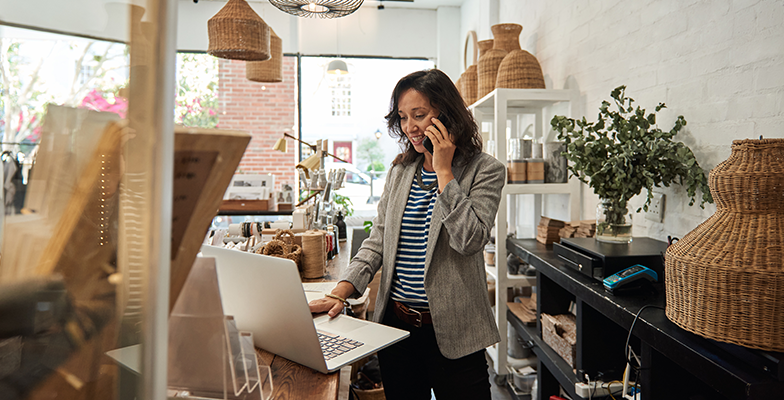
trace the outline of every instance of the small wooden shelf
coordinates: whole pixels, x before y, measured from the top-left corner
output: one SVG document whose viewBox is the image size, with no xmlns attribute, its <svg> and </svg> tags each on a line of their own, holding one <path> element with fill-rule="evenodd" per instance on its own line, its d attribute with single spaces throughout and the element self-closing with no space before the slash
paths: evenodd
<svg viewBox="0 0 784 400">
<path fill-rule="evenodd" d="M 539 361 L 538 372 L 542 370 L 542 365 L 554 375 L 558 382 L 572 398 L 577 398 L 574 389 L 576 383 L 581 381 L 575 375 L 571 367 L 548 345 L 544 342 L 538 332 L 538 327 L 524 325 L 517 316 L 509 310 L 507 316 L 508 320 L 517 331 L 521 338 L 534 343 L 533 350 Z"/>
<path fill-rule="evenodd" d="M 219 209 L 218 210 L 217 215 L 230 215 L 234 216 L 239 215 L 292 215 L 293 210 L 279 210 L 275 201 L 271 199 L 267 200 L 223 200 Z"/>
</svg>

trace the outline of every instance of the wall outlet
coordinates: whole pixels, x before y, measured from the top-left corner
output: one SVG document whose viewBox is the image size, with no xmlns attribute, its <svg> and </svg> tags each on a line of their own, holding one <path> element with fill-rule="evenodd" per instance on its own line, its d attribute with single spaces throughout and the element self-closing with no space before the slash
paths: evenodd
<svg viewBox="0 0 784 400">
<path fill-rule="evenodd" d="M 664 205 L 665 195 L 660 193 L 653 193 L 653 197 L 648 207 L 648 211 L 645 214 L 645 218 L 652 221 L 657 222 L 662 222 L 663 220 Z"/>
</svg>

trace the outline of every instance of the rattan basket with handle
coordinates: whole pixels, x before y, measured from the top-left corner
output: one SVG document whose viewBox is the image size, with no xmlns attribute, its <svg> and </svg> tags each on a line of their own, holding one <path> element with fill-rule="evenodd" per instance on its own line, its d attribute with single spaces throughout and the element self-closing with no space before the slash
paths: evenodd
<svg viewBox="0 0 784 400">
<path fill-rule="evenodd" d="M 295 262 L 299 269 L 301 266 L 302 247 L 294 243 L 294 233 L 290 230 L 282 230 L 278 229 L 273 239 L 264 245 L 256 250 L 256 253 L 282 258 L 286 258 Z"/>
<path fill-rule="evenodd" d="M 526 50 L 513 50 L 506 55 L 499 66 L 496 84 L 496 88 L 525 88 L 530 89 L 534 88 L 541 89 L 545 89 L 545 83 L 541 67 L 536 58 Z"/>
<path fill-rule="evenodd" d="M 665 261 L 666 314 L 669 319 L 686 330 L 711 339 L 757 349 L 781 352 L 784 348 L 784 139 L 734 140 L 730 157 L 715 167 L 709 174 L 710 189 L 717 206 L 716 213 L 667 249 Z"/>
<path fill-rule="evenodd" d="M 250 61 L 262 61 L 270 59 L 270 28 L 254 11 L 245 0 L 229 0 L 223 8 L 207 21 L 209 42 L 207 53 L 220 58 Z"/>
</svg>

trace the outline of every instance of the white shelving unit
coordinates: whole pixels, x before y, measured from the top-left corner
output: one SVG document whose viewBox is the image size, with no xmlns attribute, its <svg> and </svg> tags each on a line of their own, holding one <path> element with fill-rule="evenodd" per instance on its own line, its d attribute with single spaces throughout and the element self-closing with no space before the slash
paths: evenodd
<svg viewBox="0 0 784 400">
<path fill-rule="evenodd" d="M 502 192 L 495 227 L 496 267 L 486 266 L 486 272 L 496 280 L 495 315 L 501 338 L 499 343 L 487 349 L 488 353 L 493 361 L 497 382 L 503 382 L 508 373 L 507 342 L 507 288 L 514 287 L 535 285 L 536 278 L 509 274 L 506 270 L 506 250 L 507 224 L 509 217 L 508 205 L 511 196 L 525 194 L 534 195 L 534 220 L 536 224 L 542 214 L 543 194 L 568 194 L 571 220 L 580 220 L 580 181 L 573 178 L 566 183 L 522 184 L 506 184 Z M 535 137 L 544 138 L 545 122 L 549 125 L 549 121 L 544 121 L 544 110 L 559 103 L 568 104 L 568 116 L 572 115 L 572 106 L 577 95 L 577 91 L 567 90 L 535 89 L 496 89 L 470 106 L 480 127 L 483 122 L 492 120 L 493 128 L 484 140 L 495 140 L 497 158 L 507 165 L 507 120 L 510 115 L 524 114 L 535 115 L 534 130 Z M 516 118 L 511 119 L 511 132 L 516 130 Z"/>
</svg>

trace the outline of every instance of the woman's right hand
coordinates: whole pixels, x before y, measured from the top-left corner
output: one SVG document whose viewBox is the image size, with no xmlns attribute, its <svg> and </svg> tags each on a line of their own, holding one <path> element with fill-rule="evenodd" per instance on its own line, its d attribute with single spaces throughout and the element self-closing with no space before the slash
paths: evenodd
<svg viewBox="0 0 784 400">
<path fill-rule="evenodd" d="M 344 305 L 341 301 L 333 298 L 327 297 L 322 298 L 314 300 L 309 303 L 309 306 L 311 313 L 316 314 L 327 312 L 331 318 L 336 316 L 343 311 Z"/>
<path fill-rule="evenodd" d="M 322 313 L 327 312 L 330 317 L 333 318 L 338 315 L 343 311 L 344 305 L 340 300 L 330 297 L 325 296 L 324 298 L 314 300 L 309 303 L 309 306 L 311 313 Z M 332 291 L 331 293 L 341 298 L 345 299 L 351 296 L 355 291 L 354 285 L 346 281 L 341 281 Z"/>
</svg>

